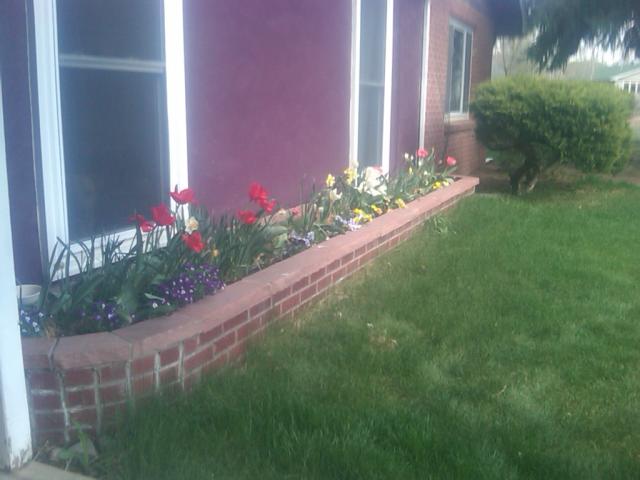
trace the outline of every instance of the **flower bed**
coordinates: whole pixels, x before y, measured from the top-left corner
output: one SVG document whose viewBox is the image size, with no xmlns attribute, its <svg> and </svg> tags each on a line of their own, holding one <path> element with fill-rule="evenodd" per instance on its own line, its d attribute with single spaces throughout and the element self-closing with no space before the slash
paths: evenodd
<svg viewBox="0 0 640 480">
<path fill-rule="evenodd" d="M 56 337 L 112 330 L 150 318 L 165 315 L 223 289 L 225 285 L 339 234 L 354 230 L 393 209 L 405 207 L 407 202 L 452 183 L 450 175 L 455 168 L 455 159 L 450 157 L 436 166 L 434 153 L 420 148 L 414 156 L 406 154 L 404 166 L 392 176 L 384 175 L 379 168 L 368 167 L 359 173 L 351 167 L 338 176 L 328 175 L 324 186 L 312 192 L 308 201 L 293 209 L 276 211 L 277 203 L 260 183 L 252 183 L 247 194 L 252 207 L 214 219 L 205 208 L 197 204 L 194 190 L 188 189 L 171 191 L 172 208 L 163 203 L 150 207 L 151 219 L 136 211 L 129 219 L 136 227 L 133 239 L 123 241 L 117 233 L 69 245 L 59 240 L 50 261 L 49 275 L 36 306 L 20 306 L 20 321 L 22 335 Z"/>
<path fill-rule="evenodd" d="M 248 340 L 260 332 L 276 319 L 293 315 L 302 306 L 323 297 L 331 286 L 403 240 L 428 217 L 474 191 L 478 179 L 462 177 L 446 188 L 439 189 L 400 208 L 375 219 L 358 231 L 335 237 L 235 282 L 215 295 L 164 316 L 136 323 L 113 331 L 58 338 L 24 338 L 23 346 L 33 434 L 37 444 L 49 440 L 56 444 L 73 440 L 78 428 L 95 433 L 103 429 L 129 403 L 152 393 L 170 389 L 187 389 L 205 373 L 241 356 Z"/>
</svg>

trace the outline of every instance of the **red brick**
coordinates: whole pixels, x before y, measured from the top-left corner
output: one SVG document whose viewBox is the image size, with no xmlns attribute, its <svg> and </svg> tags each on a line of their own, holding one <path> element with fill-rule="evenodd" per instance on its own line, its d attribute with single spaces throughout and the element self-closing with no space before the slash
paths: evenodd
<svg viewBox="0 0 640 480">
<path fill-rule="evenodd" d="M 199 337 L 199 345 L 205 345 L 209 343 L 213 340 L 217 338 L 222 334 L 223 330 L 223 325 L 217 325 L 217 326 L 207 331 L 202 333 Z"/>
<path fill-rule="evenodd" d="M 28 374 L 29 384 L 31 389 L 46 390 L 58 390 L 58 383 L 56 374 L 52 371 L 43 371 L 39 372 L 32 372 Z"/>
<path fill-rule="evenodd" d="M 292 287 L 292 293 L 294 293 L 300 290 L 305 287 L 309 284 L 309 277 L 305 277 L 295 283 Z"/>
<path fill-rule="evenodd" d="M 123 363 L 119 364 L 113 364 L 108 366 L 102 367 L 99 371 L 99 383 L 108 383 L 122 380 L 126 378 L 126 365 Z"/>
<path fill-rule="evenodd" d="M 362 255 L 366 252 L 366 246 L 362 246 L 355 251 L 354 256 L 357 257 L 361 256 Z"/>
<path fill-rule="evenodd" d="M 155 366 L 155 354 L 133 360 L 131 370 L 131 375 L 135 376 L 147 373 L 153 371 Z"/>
<path fill-rule="evenodd" d="M 335 283 L 336 282 L 345 276 L 346 276 L 347 272 L 347 268 L 345 267 L 340 268 L 340 269 L 333 273 L 332 277 L 332 281 Z"/>
<path fill-rule="evenodd" d="M 178 379 L 178 366 L 173 366 L 160 370 L 159 375 L 160 385 L 164 386 L 177 381 Z"/>
<path fill-rule="evenodd" d="M 125 400 L 127 397 L 126 392 L 126 388 L 124 383 L 118 384 L 100 388 L 100 398 L 102 404 L 106 404 L 118 402 Z"/>
<path fill-rule="evenodd" d="M 155 385 L 154 378 L 154 374 L 148 374 L 132 379 L 132 388 L 134 396 L 138 397 L 150 392 L 153 391 Z"/>
<path fill-rule="evenodd" d="M 378 239 L 375 239 L 367 244 L 366 247 L 367 251 L 369 251 L 374 248 L 378 246 Z"/>
<path fill-rule="evenodd" d="M 80 386 L 92 385 L 94 382 L 94 371 L 90 369 L 76 369 L 74 370 L 68 370 L 64 372 L 64 382 L 65 386 L 69 387 Z"/>
<path fill-rule="evenodd" d="M 249 336 L 260 327 L 260 318 L 255 318 L 240 327 L 237 332 L 237 340 L 239 341 Z"/>
<path fill-rule="evenodd" d="M 270 308 L 271 306 L 271 298 L 269 298 L 265 300 L 256 305 L 255 305 L 250 309 L 249 316 L 251 318 L 255 317 L 259 315 Z"/>
<path fill-rule="evenodd" d="M 341 265 L 344 266 L 354 258 L 354 254 L 355 253 L 351 252 L 342 257 L 341 260 Z"/>
<path fill-rule="evenodd" d="M 262 315 L 260 320 L 262 325 L 264 326 L 276 319 L 279 313 L 279 308 L 275 307 L 277 308 L 273 308 L 266 312 Z"/>
<path fill-rule="evenodd" d="M 330 285 L 331 285 L 332 280 L 332 276 L 331 275 L 327 275 L 317 283 L 317 290 L 319 291 L 323 290 L 329 286 Z"/>
<path fill-rule="evenodd" d="M 225 332 L 231 330 L 248 320 L 248 311 L 245 311 L 228 320 L 223 324 L 223 328 Z"/>
<path fill-rule="evenodd" d="M 198 345 L 198 337 L 192 337 L 183 341 L 183 355 L 185 356 L 189 355 L 195 351 L 197 349 Z"/>
<path fill-rule="evenodd" d="M 87 409 L 69 412 L 72 426 L 74 422 L 85 425 L 97 425 L 97 412 L 95 408 Z"/>
<path fill-rule="evenodd" d="M 179 354 L 180 350 L 178 345 L 173 347 L 165 350 L 159 353 L 160 361 L 160 365 L 163 366 L 177 362 L 179 358 Z M 202 333 L 201 336 L 202 338 Z"/>
<path fill-rule="evenodd" d="M 228 359 L 229 362 L 233 362 L 241 359 L 244 355 L 246 351 L 246 345 L 244 342 L 240 342 L 242 343 L 239 343 L 229 350 Z"/>
<path fill-rule="evenodd" d="M 213 358 L 213 347 L 207 346 L 202 350 L 196 353 L 184 361 L 184 368 L 186 372 L 190 372 L 196 369 L 201 367 Z M 234 336 L 236 332 L 232 332 Z"/>
<path fill-rule="evenodd" d="M 34 410 L 44 410 L 48 411 L 55 410 L 63 408 L 62 407 L 60 396 L 58 393 L 53 393 L 49 394 L 33 394 L 31 398 L 31 405 Z"/>
<path fill-rule="evenodd" d="M 321 278 L 325 275 L 327 269 L 323 268 L 313 273 L 310 277 L 310 283 L 315 283 Z"/>
<path fill-rule="evenodd" d="M 287 312 L 298 305 L 299 305 L 300 301 L 300 296 L 299 294 L 295 294 L 283 302 L 281 306 L 281 313 L 285 313 Z"/>
<path fill-rule="evenodd" d="M 215 349 L 216 353 L 220 352 L 226 349 L 235 343 L 236 333 L 233 331 L 221 338 L 215 341 Z"/>
<path fill-rule="evenodd" d="M 334 261 L 326 267 L 326 272 L 329 273 L 335 270 L 340 267 L 341 263 L 341 261 L 340 260 L 336 260 Z"/>
<path fill-rule="evenodd" d="M 34 420 L 35 426 L 37 431 L 50 430 L 60 429 L 65 427 L 65 418 L 63 412 L 57 412 L 55 413 L 36 413 L 34 416 Z"/>
<path fill-rule="evenodd" d="M 73 391 L 66 391 L 65 401 L 67 408 L 70 408 L 82 406 L 92 406 L 96 404 L 95 397 L 95 390 L 92 388 Z"/>
<path fill-rule="evenodd" d="M 301 304 L 302 303 L 306 301 L 313 296 L 316 292 L 316 288 L 317 288 L 315 284 L 314 284 L 302 291 L 300 295 L 301 300 Z"/>
<path fill-rule="evenodd" d="M 289 287 L 277 293 L 273 296 L 273 304 L 279 303 L 280 302 L 289 296 L 291 292 L 291 288 Z"/>
</svg>

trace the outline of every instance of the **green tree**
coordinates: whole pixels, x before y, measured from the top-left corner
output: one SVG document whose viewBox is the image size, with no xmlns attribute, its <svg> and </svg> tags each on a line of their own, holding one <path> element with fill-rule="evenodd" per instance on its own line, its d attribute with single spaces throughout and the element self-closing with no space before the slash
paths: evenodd
<svg viewBox="0 0 640 480">
<path fill-rule="evenodd" d="M 528 53 L 542 68 L 555 69 L 565 66 L 569 58 L 576 53 L 582 44 L 596 44 L 613 49 L 622 48 L 626 54 L 640 56 L 640 0 L 524 0 L 528 27 L 537 34 L 535 40 Z"/>
<path fill-rule="evenodd" d="M 611 85 L 586 81 L 553 80 L 541 77 L 506 77 L 479 86 L 470 108 L 476 121 L 476 136 L 485 146 L 496 152 L 504 152 L 506 161 L 505 168 L 509 170 L 512 189 L 515 194 L 531 191 L 536 185 L 539 175 L 544 169 L 557 164 L 570 164 L 586 172 L 611 172 L 621 169 L 629 159 L 629 142 L 631 134 L 628 121 L 632 107 L 632 96 Z"/>
</svg>

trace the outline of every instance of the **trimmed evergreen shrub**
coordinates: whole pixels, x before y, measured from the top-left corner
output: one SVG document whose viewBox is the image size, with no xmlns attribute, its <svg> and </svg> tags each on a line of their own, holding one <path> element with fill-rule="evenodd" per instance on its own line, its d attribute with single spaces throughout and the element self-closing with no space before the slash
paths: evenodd
<svg viewBox="0 0 640 480">
<path fill-rule="evenodd" d="M 507 154 L 511 161 L 509 166 L 512 190 L 516 194 L 523 190 L 530 191 L 534 188 L 541 171 L 554 164 L 570 164 L 586 172 L 612 172 L 621 169 L 629 160 L 631 131 L 628 121 L 633 108 L 632 96 L 608 84 L 583 81 L 552 80 L 540 77 L 509 77 L 479 85 L 470 108 L 475 117 L 477 138 L 489 149 Z"/>
</svg>

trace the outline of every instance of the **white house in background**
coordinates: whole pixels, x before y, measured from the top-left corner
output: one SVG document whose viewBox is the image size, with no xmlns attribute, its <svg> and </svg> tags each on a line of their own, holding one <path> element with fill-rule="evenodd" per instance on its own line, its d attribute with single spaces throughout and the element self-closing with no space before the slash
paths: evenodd
<svg viewBox="0 0 640 480">
<path fill-rule="evenodd" d="M 635 68 L 611 77 L 611 81 L 615 83 L 616 86 L 622 90 L 633 93 L 640 98 L 640 68 Z"/>
</svg>

